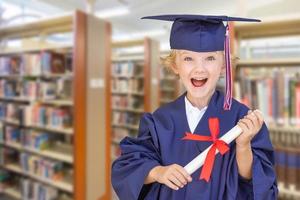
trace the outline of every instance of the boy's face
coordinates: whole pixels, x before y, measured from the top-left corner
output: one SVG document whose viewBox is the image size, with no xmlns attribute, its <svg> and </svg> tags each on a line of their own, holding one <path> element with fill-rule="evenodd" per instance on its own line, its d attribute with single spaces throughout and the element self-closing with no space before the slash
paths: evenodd
<svg viewBox="0 0 300 200">
<path fill-rule="evenodd" d="M 188 93 L 194 98 L 202 98 L 212 94 L 216 87 L 217 82 L 221 74 L 225 74 L 224 55 L 222 51 L 214 52 L 197 52 L 185 50 L 176 50 L 176 56 L 175 65 L 173 69 L 176 74 L 178 74 Z"/>
</svg>

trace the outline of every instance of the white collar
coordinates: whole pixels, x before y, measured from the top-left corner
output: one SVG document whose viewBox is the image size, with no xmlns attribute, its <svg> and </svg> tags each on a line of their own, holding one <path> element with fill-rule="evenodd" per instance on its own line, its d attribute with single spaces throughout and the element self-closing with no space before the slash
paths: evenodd
<svg viewBox="0 0 300 200">
<path fill-rule="evenodd" d="M 185 105 L 188 112 L 198 113 L 201 112 L 205 111 L 207 108 L 207 106 L 206 106 L 201 109 L 200 109 L 197 107 L 193 106 L 191 102 L 188 100 L 187 96 L 185 96 Z"/>
</svg>

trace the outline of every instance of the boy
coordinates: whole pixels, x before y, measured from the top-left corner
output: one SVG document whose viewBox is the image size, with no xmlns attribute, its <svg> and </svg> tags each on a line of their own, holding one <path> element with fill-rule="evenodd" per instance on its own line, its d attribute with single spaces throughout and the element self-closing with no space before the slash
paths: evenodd
<svg viewBox="0 0 300 200">
<path fill-rule="evenodd" d="M 148 113 L 144 114 L 141 120 L 138 138 L 125 138 L 120 144 L 122 152 L 121 157 L 114 162 L 112 168 L 112 184 L 120 199 L 132 200 L 137 199 L 176 199 L 180 200 L 187 199 L 211 199 L 215 200 L 228 199 L 277 199 L 278 192 L 274 170 L 274 158 L 272 145 L 269 138 L 268 131 L 261 114 L 258 110 L 251 111 L 244 105 L 231 98 L 231 75 L 229 49 L 228 26 L 224 26 L 223 21 L 258 21 L 250 19 L 221 16 L 181 15 L 162 15 L 158 16 L 145 17 L 150 19 L 174 21 L 171 32 L 170 41 L 172 52 L 164 61 L 179 77 L 187 91 L 173 102 L 159 108 L 152 114 Z M 242 128 L 242 133 L 235 141 L 228 145 L 229 149 L 224 155 L 216 155 L 212 169 L 205 180 L 199 178 L 199 173 L 189 175 L 183 167 L 200 153 L 210 146 L 211 142 L 207 141 L 182 140 L 186 132 L 196 135 L 210 136 L 213 129 L 217 126 L 221 136 L 237 124 Z M 226 74 L 226 91 L 225 95 L 215 89 L 219 76 Z M 211 119 L 217 119 L 217 124 L 211 125 Z"/>
</svg>

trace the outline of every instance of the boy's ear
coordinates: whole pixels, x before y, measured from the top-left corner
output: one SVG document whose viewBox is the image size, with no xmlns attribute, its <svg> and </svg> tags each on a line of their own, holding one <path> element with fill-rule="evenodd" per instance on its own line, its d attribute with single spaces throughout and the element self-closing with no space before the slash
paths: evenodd
<svg viewBox="0 0 300 200">
<path fill-rule="evenodd" d="M 173 63 L 171 67 L 173 71 L 177 76 L 179 74 L 178 69 L 175 63 L 174 64 Z"/>
</svg>

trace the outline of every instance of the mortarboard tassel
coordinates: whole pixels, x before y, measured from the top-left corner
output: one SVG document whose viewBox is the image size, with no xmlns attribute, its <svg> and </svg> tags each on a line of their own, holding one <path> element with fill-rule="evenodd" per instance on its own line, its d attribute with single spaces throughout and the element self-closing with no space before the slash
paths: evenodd
<svg viewBox="0 0 300 200">
<path fill-rule="evenodd" d="M 224 49 L 225 53 L 226 74 L 226 93 L 224 98 L 224 102 L 223 109 L 226 110 L 230 110 L 232 102 L 232 74 L 231 67 L 230 50 L 230 42 L 229 29 L 229 25 L 227 21 L 226 29 Z"/>
</svg>

